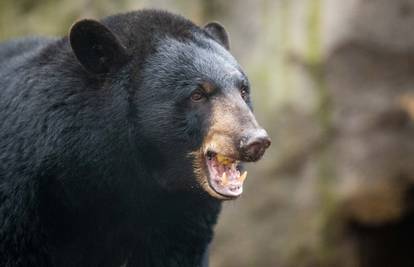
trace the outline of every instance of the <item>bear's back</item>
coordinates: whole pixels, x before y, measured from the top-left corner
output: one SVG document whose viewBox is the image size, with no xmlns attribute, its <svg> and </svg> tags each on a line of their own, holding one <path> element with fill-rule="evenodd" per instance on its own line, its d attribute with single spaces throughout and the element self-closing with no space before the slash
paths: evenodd
<svg viewBox="0 0 414 267">
<path fill-rule="evenodd" d="M 49 44 L 54 40 L 50 38 L 34 37 L 24 37 L 1 43 L 0 44 L 0 62 L 2 66 L 13 64 L 13 62 L 18 61 L 19 58 L 25 57 L 26 53 L 31 53 Z"/>
<path fill-rule="evenodd" d="M 25 74 L 20 71 L 25 68 L 34 57 L 39 54 L 39 51 L 43 49 L 56 40 L 51 38 L 37 37 L 27 37 L 25 38 L 20 38 L 5 42 L 0 44 L 0 77 L 3 86 L 0 86 L 0 92 L 4 90 L 8 85 L 11 79 L 18 79 L 23 74 Z"/>
</svg>

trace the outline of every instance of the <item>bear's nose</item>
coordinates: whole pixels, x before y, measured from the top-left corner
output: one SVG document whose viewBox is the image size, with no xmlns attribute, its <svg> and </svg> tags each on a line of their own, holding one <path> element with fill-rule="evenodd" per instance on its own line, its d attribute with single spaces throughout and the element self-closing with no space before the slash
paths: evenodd
<svg viewBox="0 0 414 267">
<path fill-rule="evenodd" d="M 241 145 L 241 149 L 243 160 L 250 161 L 256 161 L 260 159 L 263 155 L 265 151 L 271 144 L 271 140 L 267 133 L 264 129 L 260 129 L 255 131 L 248 137 L 246 142 L 245 142 Z"/>
</svg>

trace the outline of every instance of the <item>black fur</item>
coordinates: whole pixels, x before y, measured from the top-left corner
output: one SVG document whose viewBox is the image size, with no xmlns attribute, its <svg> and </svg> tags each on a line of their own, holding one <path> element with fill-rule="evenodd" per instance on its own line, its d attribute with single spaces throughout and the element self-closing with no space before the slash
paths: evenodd
<svg viewBox="0 0 414 267">
<path fill-rule="evenodd" d="M 194 108 L 187 100 L 190 93 L 205 78 L 224 89 L 245 78 L 243 74 L 237 77 L 227 77 L 225 67 L 239 68 L 236 61 L 205 31 L 184 18 L 161 11 L 147 10 L 112 16 L 101 21 L 115 38 L 99 35 L 93 37 L 105 47 L 96 53 L 80 49 L 89 43 L 90 35 L 80 36 L 73 30 L 71 35 L 72 47 L 67 37 L 61 39 L 29 38 L 0 44 L 0 266 L 10 267 L 25 266 L 135 266 L 200 266 L 203 255 L 211 239 L 221 204 L 201 189 L 195 180 L 189 153 L 200 146 L 208 121 L 208 107 Z M 115 69 L 107 62 L 117 64 Z"/>
</svg>

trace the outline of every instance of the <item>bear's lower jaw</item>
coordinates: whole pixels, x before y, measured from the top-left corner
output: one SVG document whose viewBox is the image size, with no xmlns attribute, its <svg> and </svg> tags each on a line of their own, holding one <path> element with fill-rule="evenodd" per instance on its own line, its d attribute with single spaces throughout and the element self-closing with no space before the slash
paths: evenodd
<svg viewBox="0 0 414 267">
<path fill-rule="evenodd" d="M 242 194 L 243 190 L 243 183 L 247 176 L 247 171 L 241 174 L 239 168 L 239 161 L 214 152 L 210 151 L 206 153 L 205 159 L 207 168 L 206 174 L 208 182 L 207 186 L 214 192 L 213 196 L 218 198 L 225 199 L 233 199 L 238 197 Z M 210 190 L 207 191 L 211 194 Z"/>
</svg>

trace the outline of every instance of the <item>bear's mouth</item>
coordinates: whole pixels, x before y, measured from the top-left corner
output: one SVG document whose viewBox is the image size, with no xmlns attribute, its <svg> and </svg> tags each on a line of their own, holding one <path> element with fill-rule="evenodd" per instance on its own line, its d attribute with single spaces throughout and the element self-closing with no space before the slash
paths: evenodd
<svg viewBox="0 0 414 267">
<path fill-rule="evenodd" d="M 205 155 L 205 160 L 207 167 L 208 171 L 207 175 L 208 185 L 214 192 L 218 194 L 222 197 L 227 199 L 231 199 L 239 197 L 243 191 L 243 184 L 247 176 L 247 172 L 245 170 L 241 175 L 240 165 L 240 161 L 228 156 L 223 155 L 213 151 L 209 150 Z"/>
</svg>

